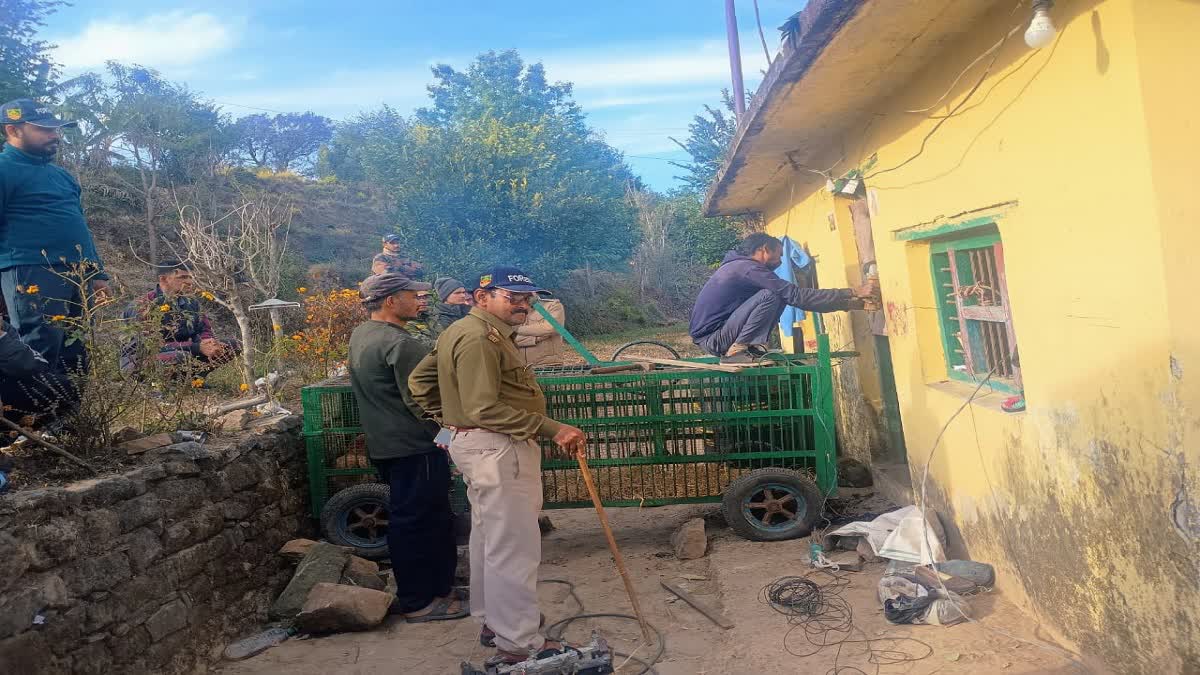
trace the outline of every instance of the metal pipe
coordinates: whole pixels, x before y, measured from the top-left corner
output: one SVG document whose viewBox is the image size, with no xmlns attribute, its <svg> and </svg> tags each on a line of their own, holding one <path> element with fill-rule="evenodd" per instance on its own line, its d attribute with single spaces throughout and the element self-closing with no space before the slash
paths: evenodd
<svg viewBox="0 0 1200 675">
<path fill-rule="evenodd" d="M 734 0 L 725 0 L 725 12 L 727 32 L 727 36 L 731 73 L 735 113 L 739 121 L 745 113 L 745 99 L 736 14 Z"/>
</svg>

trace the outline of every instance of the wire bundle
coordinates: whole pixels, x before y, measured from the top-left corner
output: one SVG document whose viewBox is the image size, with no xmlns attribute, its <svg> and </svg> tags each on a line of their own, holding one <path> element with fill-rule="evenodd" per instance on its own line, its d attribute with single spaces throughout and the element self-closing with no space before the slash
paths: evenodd
<svg viewBox="0 0 1200 675">
<path fill-rule="evenodd" d="M 833 666 L 825 675 L 840 675 L 844 673 L 869 675 L 857 667 L 839 665 L 843 645 L 861 644 L 866 646 L 868 662 L 875 666 L 875 674 L 883 666 L 914 662 L 927 658 L 934 651 L 930 645 L 914 638 L 900 637 L 868 638 L 865 633 L 853 623 L 853 610 L 850 604 L 842 595 L 843 589 L 850 585 L 849 577 L 825 570 L 818 570 L 826 578 L 822 584 L 809 577 L 788 576 L 780 578 L 764 586 L 760 593 L 760 599 L 775 611 L 787 617 L 790 627 L 783 639 L 783 647 L 789 654 L 801 658 L 812 657 L 828 647 L 836 647 Z M 796 630 L 802 630 L 810 649 L 795 652 L 789 643 L 789 638 Z M 910 643 L 911 651 L 903 649 L 905 642 Z"/>
</svg>

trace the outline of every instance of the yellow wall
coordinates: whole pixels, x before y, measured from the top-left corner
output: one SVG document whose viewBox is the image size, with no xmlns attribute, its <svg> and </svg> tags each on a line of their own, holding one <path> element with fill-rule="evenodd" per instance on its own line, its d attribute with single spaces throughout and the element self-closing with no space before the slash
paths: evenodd
<svg viewBox="0 0 1200 675">
<path fill-rule="evenodd" d="M 1200 672 L 1200 552 L 1196 511 L 1200 396 L 1199 264 L 1186 262 L 1200 251 L 1200 211 L 1196 204 L 1200 92 L 1185 81 L 1200 59 L 1200 3 L 1189 0 L 1061 0 L 1052 12 L 1061 34 L 1054 48 L 1031 51 L 1016 33 L 1002 51 L 983 85 L 957 115 L 945 122 L 914 161 L 866 180 L 878 201 L 873 226 L 908 454 L 917 491 L 935 436 L 970 395 L 971 387 L 947 381 L 925 243 L 898 241 L 895 231 L 969 218 L 1001 203 L 997 219 L 1005 253 L 1011 307 L 1029 412 L 1009 415 L 998 408 L 1006 394 L 985 391 L 951 423 L 930 465 L 927 495 L 972 558 L 997 564 L 1000 588 L 1035 613 L 1059 636 L 1117 672 Z M 938 120 L 902 113 L 934 104 L 964 67 L 1029 13 L 1004 7 L 980 23 L 880 108 L 887 114 L 845 131 L 849 154 L 837 174 L 879 153 L 875 173 L 911 158 Z M 776 184 L 763 206 L 771 232 L 809 244 L 825 288 L 853 283 L 843 232 L 850 228 L 849 214 L 823 191 L 823 178 L 797 172 Z M 986 58 L 933 113 L 945 116 L 982 73 Z M 827 319 L 835 347 L 854 335 L 844 316 Z M 838 230 L 829 231 L 828 213 L 834 212 Z"/>
</svg>

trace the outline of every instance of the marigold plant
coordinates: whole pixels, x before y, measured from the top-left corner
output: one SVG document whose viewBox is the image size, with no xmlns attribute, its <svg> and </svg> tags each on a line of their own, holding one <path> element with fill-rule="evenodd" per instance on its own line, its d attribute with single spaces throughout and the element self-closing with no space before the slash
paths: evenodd
<svg viewBox="0 0 1200 675">
<path fill-rule="evenodd" d="M 302 296 L 306 313 L 304 330 L 295 333 L 284 339 L 286 352 L 302 373 L 306 382 L 331 376 L 340 367 L 344 365 L 348 357 L 348 347 L 351 332 L 365 317 L 358 290 L 349 288 L 324 291 L 315 290 Z"/>
</svg>

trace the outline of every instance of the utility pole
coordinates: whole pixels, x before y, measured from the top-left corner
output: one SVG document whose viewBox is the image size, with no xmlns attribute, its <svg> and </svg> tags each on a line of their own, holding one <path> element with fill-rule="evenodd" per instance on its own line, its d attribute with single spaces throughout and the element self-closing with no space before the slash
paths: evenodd
<svg viewBox="0 0 1200 675">
<path fill-rule="evenodd" d="M 745 113 L 745 97 L 740 52 L 740 48 L 734 0 L 725 0 L 725 10 L 727 34 L 735 113 L 739 121 Z"/>
</svg>

